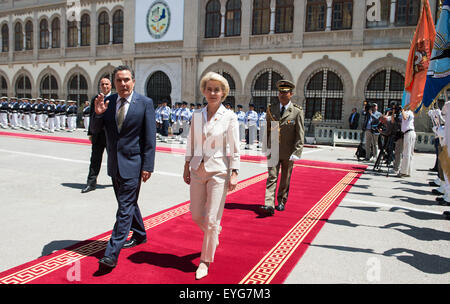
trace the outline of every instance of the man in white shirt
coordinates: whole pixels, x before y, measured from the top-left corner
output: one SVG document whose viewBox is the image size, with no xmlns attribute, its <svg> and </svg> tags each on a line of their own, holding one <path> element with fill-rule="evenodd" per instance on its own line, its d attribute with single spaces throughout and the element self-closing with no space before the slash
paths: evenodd
<svg viewBox="0 0 450 304">
<path fill-rule="evenodd" d="M 402 121 L 401 126 L 401 130 L 404 134 L 403 145 L 402 160 L 399 174 L 396 176 L 401 177 L 409 177 L 411 174 L 411 169 L 412 157 L 414 152 L 414 148 L 416 139 L 416 134 L 414 128 L 414 113 L 410 110 L 402 109 L 401 114 Z"/>
</svg>

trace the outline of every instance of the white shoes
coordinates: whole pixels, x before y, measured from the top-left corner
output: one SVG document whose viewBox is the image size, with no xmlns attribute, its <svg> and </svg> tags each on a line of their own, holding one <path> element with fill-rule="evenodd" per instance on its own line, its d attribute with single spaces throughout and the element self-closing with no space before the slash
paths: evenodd
<svg viewBox="0 0 450 304">
<path fill-rule="evenodd" d="M 196 279 L 199 280 L 203 278 L 208 275 L 208 271 L 209 263 L 206 263 L 201 261 L 196 272 Z"/>
</svg>

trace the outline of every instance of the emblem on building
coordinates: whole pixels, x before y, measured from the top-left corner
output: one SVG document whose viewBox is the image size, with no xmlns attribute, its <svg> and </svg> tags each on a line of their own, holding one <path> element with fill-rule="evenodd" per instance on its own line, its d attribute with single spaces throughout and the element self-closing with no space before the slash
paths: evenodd
<svg viewBox="0 0 450 304">
<path fill-rule="evenodd" d="M 147 13 L 147 28 L 150 35 L 155 39 L 159 39 L 163 37 L 166 33 L 170 25 L 171 18 L 170 15 L 170 10 L 168 4 L 163 1 L 157 1 L 152 4 Z"/>
</svg>

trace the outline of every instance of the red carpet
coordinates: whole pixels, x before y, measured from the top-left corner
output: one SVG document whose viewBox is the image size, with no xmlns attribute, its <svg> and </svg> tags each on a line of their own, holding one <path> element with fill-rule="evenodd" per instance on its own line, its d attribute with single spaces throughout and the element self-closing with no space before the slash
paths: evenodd
<svg viewBox="0 0 450 304">
<path fill-rule="evenodd" d="M 87 145 L 91 145 L 91 142 L 86 138 L 65 137 L 46 135 L 38 134 L 22 133 L 8 132 L 0 131 L 0 136 L 18 137 L 21 138 L 40 140 L 58 142 Z M 157 146 L 155 151 L 159 152 L 177 154 L 185 154 L 186 149 L 162 146 Z M 250 155 L 241 155 L 241 161 L 254 162 L 264 162 L 266 158 L 265 157 Z M 306 145 L 303 147 L 316 148 L 315 146 Z"/>
<path fill-rule="evenodd" d="M 245 283 L 282 283 L 296 264 L 327 219 L 367 166 L 301 160 L 296 163 L 292 177 L 290 195 L 284 212 L 276 212 L 274 217 L 260 218 L 256 212 L 258 206 L 263 204 L 265 188 L 266 174 L 256 176 L 239 183 L 237 189 L 228 195 L 222 222 L 222 232 L 214 263 L 210 266 L 210 274 L 199 282 L 194 279 L 196 267 L 199 261 L 202 239 L 201 231 L 192 221 L 188 210 L 189 202 L 185 202 L 174 207 L 144 219 L 147 230 L 148 242 L 139 246 L 121 251 L 117 267 L 109 273 L 100 275 L 97 271 L 98 267 L 98 260 L 103 254 L 110 232 L 101 235 L 4 272 L 0 274 L 0 283 L 82 283 L 86 284 L 121 283 L 168 283 L 172 284 Z"/>
</svg>

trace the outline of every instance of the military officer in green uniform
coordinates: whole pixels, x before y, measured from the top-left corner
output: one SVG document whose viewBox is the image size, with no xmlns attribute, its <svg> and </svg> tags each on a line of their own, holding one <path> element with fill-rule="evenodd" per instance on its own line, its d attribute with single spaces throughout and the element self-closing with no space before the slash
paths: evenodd
<svg viewBox="0 0 450 304">
<path fill-rule="evenodd" d="M 268 176 L 266 184 L 265 201 L 265 205 L 260 207 L 259 212 L 262 216 L 269 216 L 273 215 L 276 207 L 277 211 L 283 211 L 288 198 L 291 174 L 295 160 L 299 160 L 303 151 L 304 139 L 304 114 L 302 108 L 291 101 L 294 91 L 295 85 L 291 82 L 287 80 L 281 80 L 277 82 L 277 87 L 279 92 L 278 97 L 279 101 L 269 105 L 267 109 L 266 119 L 267 123 L 267 147 L 271 149 L 271 133 L 278 130 L 279 134 L 279 149 L 277 155 L 272 154 L 272 158 L 278 156 L 278 159 L 270 159 L 268 170 Z M 277 196 L 276 191 L 280 167 L 281 169 L 281 178 Z M 275 197 L 279 203 L 275 208 Z"/>
</svg>

